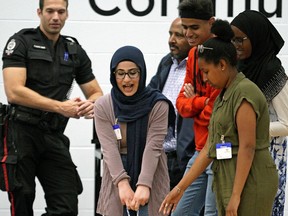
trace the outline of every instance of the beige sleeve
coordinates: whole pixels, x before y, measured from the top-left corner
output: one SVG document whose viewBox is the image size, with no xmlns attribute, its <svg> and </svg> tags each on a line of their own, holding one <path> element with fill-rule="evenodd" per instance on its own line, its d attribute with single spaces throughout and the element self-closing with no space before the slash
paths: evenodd
<svg viewBox="0 0 288 216">
<path fill-rule="evenodd" d="M 160 101 L 155 104 L 152 110 L 149 117 L 147 137 L 146 144 L 143 156 L 141 171 L 138 181 L 137 185 L 143 185 L 147 186 L 151 188 L 153 180 L 153 177 L 158 165 L 159 159 L 164 152 L 163 145 L 164 139 L 167 133 L 168 123 L 168 118 L 169 108 L 168 104 L 164 101 Z"/>
</svg>

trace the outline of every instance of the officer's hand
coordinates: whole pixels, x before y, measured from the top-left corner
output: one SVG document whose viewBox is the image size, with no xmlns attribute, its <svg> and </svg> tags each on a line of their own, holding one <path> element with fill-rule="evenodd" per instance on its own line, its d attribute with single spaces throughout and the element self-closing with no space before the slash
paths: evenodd
<svg viewBox="0 0 288 216">
<path fill-rule="evenodd" d="M 79 102 L 79 107 L 77 115 L 83 117 L 87 118 L 85 119 L 90 119 L 94 117 L 94 102 L 90 100 L 87 100 Z"/>
<path fill-rule="evenodd" d="M 78 115 L 79 109 L 79 103 L 80 98 L 73 98 L 75 99 L 67 100 L 62 102 L 61 105 L 59 113 L 66 117 L 77 118 L 77 119 L 81 117 Z"/>
</svg>

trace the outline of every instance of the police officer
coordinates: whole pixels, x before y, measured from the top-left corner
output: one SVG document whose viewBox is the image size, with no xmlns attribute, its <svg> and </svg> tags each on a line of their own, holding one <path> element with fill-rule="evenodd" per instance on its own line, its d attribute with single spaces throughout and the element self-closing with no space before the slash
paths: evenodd
<svg viewBox="0 0 288 216">
<path fill-rule="evenodd" d="M 5 90 L 8 101 L 11 106 L 11 116 L 9 123 L 10 143 L 15 144 L 17 153 L 16 180 L 12 188 L 9 192 L 12 213 L 17 216 L 33 216 L 33 202 L 35 198 L 35 176 L 39 179 L 44 191 L 47 206 L 45 215 L 66 215 L 73 216 L 78 214 L 78 195 L 82 190 L 82 185 L 69 151 L 69 139 L 63 134 L 68 118 L 93 118 L 93 102 L 103 94 L 101 89 L 92 72 L 90 59 L 75 38 L 59 35 L 68 16 L 68 0 L 40 0 L 37 12 L 40 19 L 40 26 L 35 29 L 24 29 L 13 35 L 8 41 L 3 53 L 3 73 Z M 73 80 L 77 82 L 85 96 L 85 101 L 79 98 L 68 99 Z"/>
</svg>

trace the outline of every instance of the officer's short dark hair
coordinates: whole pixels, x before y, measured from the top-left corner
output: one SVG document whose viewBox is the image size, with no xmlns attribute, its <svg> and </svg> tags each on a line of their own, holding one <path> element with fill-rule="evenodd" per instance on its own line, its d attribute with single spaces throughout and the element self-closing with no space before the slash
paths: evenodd
<svg viewBox="0 0 288 216">
<path fill-rule="evenodd" d="M 182 12 L 189 11 L 189 13 L 193 15 L 194 14 L 201 15 L 201 14 L 205 15 L 210 14 L 210 17 L 214 16 L 214 9 L 213 2 L 210 0 L 184 0 L 181 2 L 180 3 L 178 7 L 179 13 L 180 15 Z"/>
<path fill-rule="evenodd" d="M 39 0 L 39 7 L 42 11 L 44 6 L 44 1 L 46 0 Z M 66 3 L 66 10 L 68 7 L 68 0 L 64 0 Z"/>
</svg>

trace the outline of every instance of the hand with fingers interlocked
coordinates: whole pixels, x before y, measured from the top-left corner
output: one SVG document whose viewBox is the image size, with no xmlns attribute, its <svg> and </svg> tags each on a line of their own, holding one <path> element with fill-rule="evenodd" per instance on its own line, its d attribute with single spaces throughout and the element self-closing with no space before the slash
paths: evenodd
<svg viewBox="0 0 288 216">
<path fill-rule="evenodd" d="M 126 206 L 127 208 L 127 210 L 131 210 L 138 211 L 140 207 L 145 205 L 148 203 L 150 196 L 150 188 L 146 186 L 142 185 L 138 185 L 136 191 L 134 192 L 131 187 L 128 179 L 123 179 L 118 183 L 118 187 L 119 195 L 122 205 Z"/>
<path fill-rule="evenodd" d="M 118 187 L 119 195 L 122 205 L 124 205 L 126 206 L 128 210 L 133 210 L 131 206 L 131 202 L 132 202 L 134 196 L 134 192 L 131 187 L 128 179 L 123 179 L 118 183 Z"/>
<path fill-rule="evenodd" d="M 150 188 L 146 186 L 142 185 L 138 185 L 134 195 L 133 201 L 132 199 L 131 204 L 131 209 L 135 211 L 138 211 L 141 205 L 142 206 L 143 206 L 148 203 L 150 196 Z"/>
</svg>

